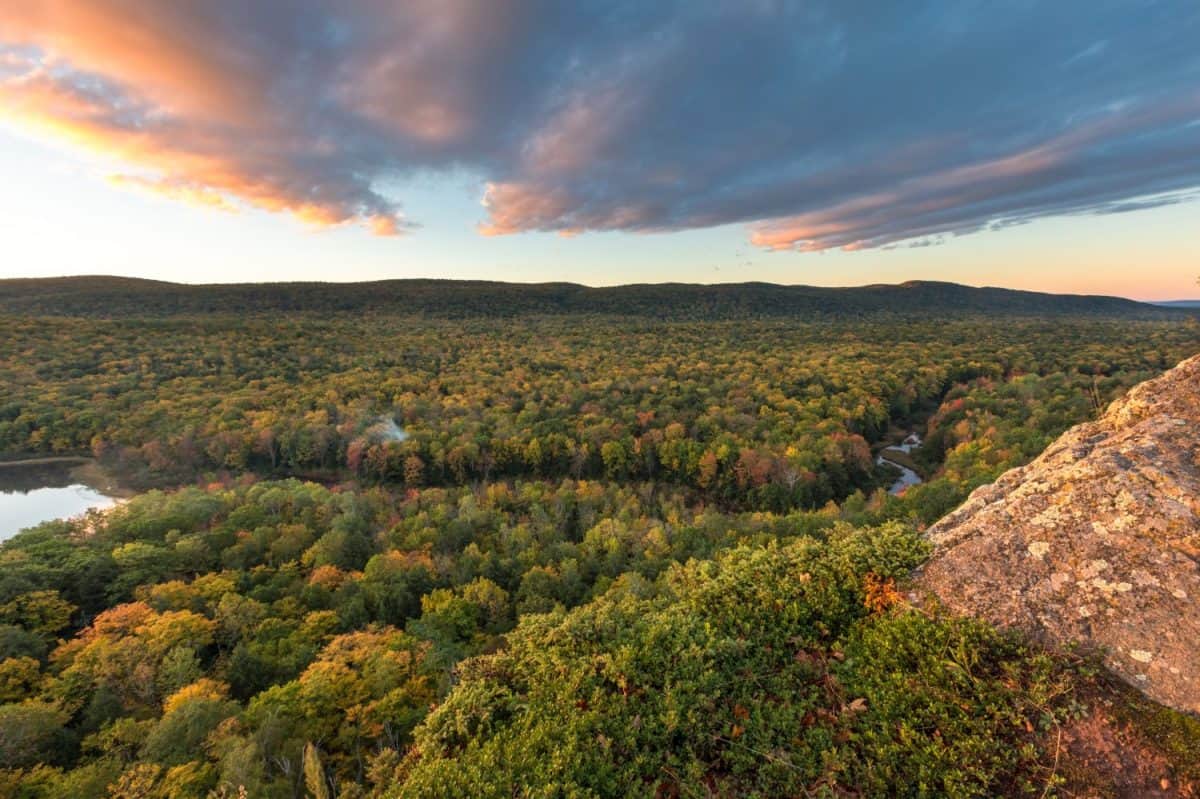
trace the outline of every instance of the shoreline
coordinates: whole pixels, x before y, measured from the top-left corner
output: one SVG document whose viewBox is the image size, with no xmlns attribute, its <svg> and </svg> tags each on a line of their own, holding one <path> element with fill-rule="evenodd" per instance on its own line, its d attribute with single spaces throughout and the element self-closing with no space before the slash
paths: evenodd
<svg viewBox="0 0 1200 799">
<path fill-rule="evenodd" d="M 40 457 L 23 458 L 8 460 L 0 458 L 0 468 L 63 464 L 73 464 L 80 466 L 95 462 L 94 458 L 86 456 L 42 456 Z"/>
<path fill-rule="evenodd" d="M 26 468 L 48 466 L 66 466 L 70 477 L 92 489 L 118 500 L 125 500 L 136 496 L 139 492 L 119 482 L 116 476 L 107 470 L 93 457 L 65 455 L 61 456 L 42 456 L 9 460 L 0 460 L 0 470 L 7 468 Z"/>
<path fill-rule="evenodd" d="M 875 460 L 878 465 L 886 464 L 895 468 L 901 472 L 900 476 L 888 489 L 889 494 L 898 495 L 911 486 L 921 484 L 927 479 L 911 455 L 911 450 L 922 446 L 923 441 L 915 431 L 910 433 L 899 443 L 890 443 L 878 449 L 875 453 Z"/>
</svg>

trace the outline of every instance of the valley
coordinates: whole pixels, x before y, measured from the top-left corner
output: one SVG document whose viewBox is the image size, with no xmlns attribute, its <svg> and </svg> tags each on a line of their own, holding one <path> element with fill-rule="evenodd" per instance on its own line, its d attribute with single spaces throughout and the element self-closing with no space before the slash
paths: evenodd
<svg viewBox="0 0 1200 799">
<path fill-rule="evenodd" d="M 66 490 L 0 547 L 0 686 L 9 685 L 0 721 L 29 732 L 0 741 L 3 780 L 51 795 L 75 784 L 153 785 L 197 798 L 233 785 L 265 798 L 311 794 L 298 765 L 312 761 L 343 796 L 478 796 L 551 779 L 609 796 L 718 783 L 725 792 L 815 790 L 857 784 L 912 786 L 927 773 L 964 794 L 1070 784 L 1052 767 L 1053 743 L 1039 732 L 1111 692 L 1080 662 L 951 614 L 907 605 L 900 591 L 930 552 L 923 531 L 981 486 L 1036 457 L 1068 427 L 1095 418 L 1110 401 L 1200 348 L 1200 330 L 1190 316 L 966 315 L 945 320 L 919 304 L 902 315 L 746 318 L 658 321 L 637 315 L 480 314 L 454 319 L 345 311 L 289 313 L 225 306 L 213 313 L 111 313 L 106 317 L 0 313 L 0 330 L 15 356 L 1 361 L 0 446 L 8 459 L 43 459 L 43 465 L 3 466 L 26 498 Z M 1171 739 L 1139 738 L 1187 785 L 1187 720 L 1170 714 Z M 99 494 L 83 494 L 71 464 L 92 464 L 110 476 Z M 567 747 L 553 777 L 541 775 L 550 747 Z M 925 657 L 930 647 L 958 652 L 952 665 Z M 55 520 L 130 495 L 101 514 Z M 776 769 L 762 751 L 787 752 L 788 768 Z M 1086 780 L 1115 779 L 1097 765 Z"/>
</svg>

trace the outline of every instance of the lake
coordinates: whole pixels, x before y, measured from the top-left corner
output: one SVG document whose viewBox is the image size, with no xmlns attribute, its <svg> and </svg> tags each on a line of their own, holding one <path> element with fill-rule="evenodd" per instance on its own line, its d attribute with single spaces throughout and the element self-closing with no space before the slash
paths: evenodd
<svg viewBox="0 0 1200 799">
<path fill-rule="evenodd" d="M 97 477 L 93 464 L 84 459 L 43 459 L 29 462 L 0 464 L 0 541 L 6 540 L 22 530 L 50 520 L 73 517 L 92 509 L 103 509 L 115 505 L 118 501 Z"/>
</svg>

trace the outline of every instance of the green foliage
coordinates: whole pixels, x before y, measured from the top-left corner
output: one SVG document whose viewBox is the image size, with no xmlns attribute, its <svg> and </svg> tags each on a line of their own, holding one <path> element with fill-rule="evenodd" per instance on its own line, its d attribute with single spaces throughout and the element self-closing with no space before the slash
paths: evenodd
<svg viewBox="0 0 1200 799">
<path fill-rule="evenodd" d="M 1074 671 L 980 625 L 895 607 L 895 583 L 928 555 L 919 529 L 1118 394 L 1197 349 L 1197 331 L 1164 312 L 1116 320 L 1131 308 L 1084 300 L 1066 317 L 1033 298 L 928 284 L 844 293 L 759 287 L 612 290 L 404 284 L 405 315 L 394 314 L 400 284 L 359 290 L 135 287 L 140 313 L 116 296 L 132 287 L 91 280 L 48 286 L 0 284 L 0 307 L 54 309 L 52 318 L 0 314 L 0 334 L 19 357 L 0 359 L 0 453 L 87 453 L 145 492 L 99 517 L 44 524 L 0 545 L 0 792 L 22 797 L 569 796 L 743 796 L 871 794 L 964 795 L 1040 793 L 1047 783 L 1041 732 L 1073 701 Z M 873 452 L 912 428 L 929 434 L 913 457 L 928 481 L 894 497 Z M 960 303 L 953 314 L 859 314 L 897 296 Z M 1169 751 L 1189 754 L 1189 727 L 1142 714 Z M 95 296 L 112 297 L 113 320 L 94 317 Z M 998 307 L 1052 314 L 1052 318 L 994 316 Z M 268 314 L 282 303 L 320 313 Z"/>
<path fill-rule="evenodd" d="M 67 626 L 75 609 L 72 605 L 59 597 L 57 591 L 49 590 L 25 592 L 0 607 L 0 620 L 8 624 L 18 625 L 29 631 L 51 639 L 55 633 Z"/>
<path fill-rule="evenodd" d="M 1072 681 L 1060 667 L 977 623 L 933 617 L 908 609 L 868 617 L 860 575 L 903 575 L 922 559 L 925 547 L 913 533 L 893 524 L 881 529 L 837 529 L 825 544 L 804 538 L 788 545 L 738 549 L 713 561 L 691 562 L 664 575 L 664 592 L 646 600 L 622 594 L 605 596 L 568 614 L 527 618 L 510 636 L 507 650 L 462 663 L 459 685 L 416 732 L 416 744 L 395 797 L 727 795 L 731 796 L 838 795 L 853 788 L 874 795 L 976 796 L 1034 787 L 1041 756 L 1024 722 L 1059 713 Z"/>
<path fill-rule="evenodd" d="M 1034 653 L 979 622 L 962 619 L 933 619 L 915 612 L 895 614 L 863 624 L 846 646 L 845 659 L 834 670 L 846 695 L 861 698 L 865 709 L 855 716 L 849 737 L 859 752 L 841 779 L 869 794 L 972 796 L 1042 793 L 1044 778 L 1039 778 L 1042 753 L 1027 729 L 1044 729 L 1069 711 L 1068 697 L 1074 690 L 1074 677 L 1048 656 Z"/>
<path fill-rule="evenodd" d="M 0 334 L 24 356 L 0 362 L 7 400 L 0 418 L 0 453 L 92 453 L 135 485 L 193 484 L 198 476 L 248 472 L 340 479 L 409 487 L 449 486 L 508 479 L 604 479 L 686 487 L 721 507 L 765 510 L 814 509 L 884 483 L 870 453 L 895 423 L 911 425 L 934 412 L 928 471 L 937 471 L 943 456 L 954 462 L 948 478 L 956 489 L 1034 454 L 1053 436 L 1132 384 L 1181 359 L 1197 347 L 1196 331 L 1164 313 L 1160 321 L 1058 316 L 1053 320 L 991 316 L 834 318 L 817 322 L 793 318 L 655 322 L 625 316 L 480 318 L 465 322 L 380 316 L 271 316 L 98 320 L 0 316 Z M 281 557 L 306 546 L 314 563 L 362 569 L 368 532 L 352 525 L 311 536 L 300 530 L 278 546 Z M 147 578 L 211 568 L 189 542 L 176 541 L 166 552 L 134 547 L 108 556 L 138 562 Z M 199 494 L 193 507 L 150 513 L 129 528 L 127 544 L 194 526 L 195 517 L 212 514 Z M 86 611 L 94 606 L 94 584 L 86 597 L 62 596 Z M 239 568 L 240 548 L 221 554 L 227 567 Z M 126 584 L 97 583 L 116 600 Z M 939 409 L 943 396 L 961 404 Z M 976 442 L 980 451 L 951 451 Z"/>
<path fill-rule="evenodd" d="M 753 283 L 708 285 L 670 284 L 594 288 L 568 283 L 521 284 L 494 282 L 411 279 L 337 284 L 312 283 L 188 285 L 115 277 L 69 277 L 65 278 L 0 280 L 0 312 L 40 316 L 151 317 L 220 313 L 224 314 L 333 313 L 414 314 L 429 318 L 506 318 L 540 314 L 583 316 L 601 314 L 673 319 L 822 318 L 855 317 L 868 313 L 942 317 L 968 313 L 1015 315 L 1097 315 L 1145 319 L 1179 317 L 1179 313 L 1118 298 L 1058 295 L 920 281 L 845 289 Z"/>
<path fill-rule="evenodd" d="M 1158 705 L 1130 688 L 1110 680 L 1103 688 L 1105 692 L 1113 696 L 1112 704 L 1116 718 L 1133 725 L 1149 740 L 1161 748 L 1177 766 L 1180 776 L 1194 781 L 1200 779 L 1200 718 Z"/>
<path fill-rule="evenodd" d="M 68 714 L 52 703 L 30 700 L 22 702 L 0 705 L 0 765 L 11 768 L 37 764 L 61 762 L 67 754 L 69 736 L 64 728 L 69 718 Z"/>
<path fill-rule="evenodd" d="M 55 648 L 46 662 L 25 654 L 0 662 L 0 678 L 19 737 L 8 743 L 14 765 L 63 764 L 48 781 L 103 774 L 124 794 L 160 790 L 177 778 L 204 788 L 244 786 L 254 796 L 290 796 L 300 784 L 305 743 L 317 743 L 331 784 L 438 796 L 436 786 L 459 786 L 459 795 L 489 795 L 519 784 L 618 795 L 707 786 L 746 795 L 853 784 L 906 785 L 916 794 L 965 794 L 1036 783 L 1039 748 L 1020 731 L 1057 712 L 1061 670 L 980 626 L 900 612 L 870 617 L 867 596 L 890 579 L 901 579 L 927 556 L 928 544 L 911 528 L 895 521 L 863 528 L 838 519 L 884 515 L 889 504 L 786 514 L 718 514 L 679 495 L 587 482 L 494 484 L 477 490 L 433 488 L 400 496 L 377 490 L 348 494 L 294 481 L 211 488 L 187 528 L 143 527 L 142 543 L 158 549 L 186 539 L 205 552 L 241 551 L 241 568 L 135 585 L 134 600 L 105 609 Z M 283 561 L 275 544 L 301 527 L 317 538 L 348 515 L 375 531 L 363 572 L 316 564 L 298 547 Z M 189 490 L 135 498 L 97 522 L 89 535 L 67 535 L 70 549 L 111 551 L 152 511 L 177 519 L 200 498 Z M 119 574 L 145 575 L 138 559 L 117 559 Z M 19 555 L 26 534 L 3 551 Z"/>
<path fill-rule="evenodd" d="M 305 785 L 311 799 L 330 799 L 330 791 L 325 779 L 325 775 L 316 747 L 311 743 L 307 743 L 304 748 L 303 765 L 305 780 Z"/>
<path fill-rule="evenodd" d="M 27 696 L 36 695 L 42 682 L 40 663 L 36 659 L 25 656 L 0 659 L 0 703 L 18 702 Z"/>
</svg>

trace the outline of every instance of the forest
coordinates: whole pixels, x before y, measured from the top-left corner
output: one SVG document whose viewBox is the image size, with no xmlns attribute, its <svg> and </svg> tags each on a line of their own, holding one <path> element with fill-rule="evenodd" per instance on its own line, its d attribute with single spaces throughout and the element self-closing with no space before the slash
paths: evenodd
<svg viewBox="0 0 1200 799">
<path fill-rule="evenodd" d="M 1183 318 L 1180 311 L 1115 297 L 1063 295 L 927 281 L 840 288 L 771 284 L 759 282 L 709 285 L 669 283 L 593 287 L 563 282 L 534 284 L 460 280 L 408 279 L 335 284 L 315 282 L 192 285 L 131 278 L 97 276 L 87 277 L 0 279 L 0 311 L 13 314 L 118 318 L 128 316 L 183 316 L 200 314 L 293 313 L 377 313 L 442 318 L 614 315 L 678 321 L 736 320 L 772 318 L 805 319 L 858 317 L 864 314 L 898 316 L 1081 316 L 1159 320 Z"/>
<path fill-rule="evenodd" d="M 1054 731 L 1097 701 L 1115 703 L 1180 773 L 1200 780 L 1200 723 L 1128 695 L 1086 657 L 1053 651 L 906 597 L 905 578 L 929 553 L 921 531 L 1007 468 L 1030 461 L 1066 428 L 1093 417 L 1122 392 L 1200 350 L 1200 324 L 1183 312 L 1014 314 L 998 308 L 939 315 L 923 305 L 903 313 L 748 314 L 695 312 L 627 313 L 550 309 L 408 314 L 380 305 L 314 309 L 301 291 L 295 308 L 225 305 L 228 293 L 193 301 L 166 290 L 160 304 L 113 313 L 47 312 L 48 289 L 23 293 L 7 285 L 0 321 L 0 458 L 83 454 L 137 492 L 113 510 L 29 528 L 0 545 L 0 797 L 317 797 L 1068 796 L 1090 784 L 1087 771 L 1059 761 Z M 897 472 L 875 456 L 913 431 L 925 441 L 910 457 L 923 482 L 890 494 Z"/>
</svg>

